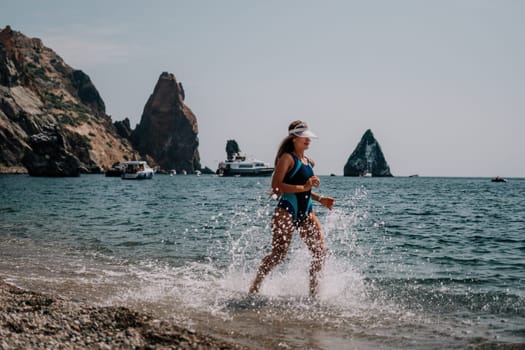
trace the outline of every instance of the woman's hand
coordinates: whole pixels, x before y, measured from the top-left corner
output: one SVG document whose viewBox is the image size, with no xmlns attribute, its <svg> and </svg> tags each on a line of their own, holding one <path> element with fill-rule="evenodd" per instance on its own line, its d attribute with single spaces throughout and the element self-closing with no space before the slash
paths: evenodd
<svg viewBox="0 0 525 350">
<path fill-rule="evenodd" d="M 316 176 L 313 176 L 309 178 L 304 186 L 306 191 L 310 190 L 313 187 L 319 187 L 320 183 L 320 179 Z"/>
<path fill-rule="evenodd" d="M 332 197 L 327 197 L 321 196 L 319 200 L 319 203 L 323 205 L 325 207 L 331 210 L 332 210 L 335 202 L 335 199 Z"/>
</svg>

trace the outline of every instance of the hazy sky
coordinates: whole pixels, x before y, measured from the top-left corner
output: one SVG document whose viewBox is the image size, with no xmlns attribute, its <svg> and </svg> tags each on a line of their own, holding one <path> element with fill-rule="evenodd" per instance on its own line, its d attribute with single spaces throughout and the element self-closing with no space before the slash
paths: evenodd
<svg viewBox="0 0 525 350">
<path fill-rule="evenodd" d="M 162 72 L 171 72 L 184 84 L 187 104 L 198 118 L 201 164 L 214 169 L 225 156 L 226 139 L 236 139 L 244 153 L 272 163 L 279 142 L 286 136 L 288 123 L 297 119 L 305 120 L 320 137 L 312 143 L 308 154 L 315 159 L 317 174 L 342 174 L 344 165 L 367 128 L 371 129 L 379 142 L 394 175 L 451 176 L 488 176 L 525 177 L 525 0 L 356 1 L 210 1 L 116 1 L 0 0 L 0 27 L 8 26 L 31 37 L 39 37 L 71 66 L 87 73 L 99 91 L 113 120 L 129 117 L 133 126 L 139 122 L 145 104 Z"/>
</svg>

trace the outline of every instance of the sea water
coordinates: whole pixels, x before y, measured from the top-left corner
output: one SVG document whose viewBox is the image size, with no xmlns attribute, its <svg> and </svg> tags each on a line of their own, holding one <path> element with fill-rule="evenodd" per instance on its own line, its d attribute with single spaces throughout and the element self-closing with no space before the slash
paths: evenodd
<svg viewBox="0 0 525 350">
<path fill-rule="evenodd" d="M 224 178 L 213 176 L 156 175 L 153 180 L 129 181 L 97 175 L 83 175 L 78 178 L 35 178 L 22 175 L 1 175 L 0 180 L 0 277 L 19 286 L 101 305 L 124 305 L 185 326 L 263 349 L 411 349 L 464 348 L 473 345 L 507 343 L 525 344 L 525 179 L 511 179 L 506 183 L 492 183 L 488 178 L 372 178 L 322 177 L 319 193 L 336 197 L 336 204 L 332 212 L 315 203 L 314 208 L 322 224 L 328 253 L 320 282 L 319 296 L 314 299 L 308 297 L 308 270 L 311 258 L 303 242 L 295 234 L 287 259 L 268 276 L 258 296 L 248 296 L 247 291 L 263 256 L 269 253 L 271 240 L 271 218 L 276 202 L 269 196 L 270 178 Z"/>
</svg>

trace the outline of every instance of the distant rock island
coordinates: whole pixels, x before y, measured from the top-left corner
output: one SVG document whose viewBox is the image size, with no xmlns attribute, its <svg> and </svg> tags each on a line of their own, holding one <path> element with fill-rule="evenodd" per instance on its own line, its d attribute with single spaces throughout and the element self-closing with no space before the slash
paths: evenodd
<svg viewBox="0 0 525 350">
<path fill-rule="evenodd" d="M 392 177 L 389 166 L 386 161 L 380 146 L 369 128 L 362 137 L 356 148 L 350 156 L 344 167 L 344 176 L 368 176 L 370 175 L 374 177 Z"/>
<path fill-rule="evenodd" d="M 181 83 L 177 82 L 173 74 L 162 73 L 152 94 L 146 104 L 141 121 L 133 131 L 128 120 L 113 123 L 110 116 L 106 115 L 104 102 L 88 75 L 67 65 L 52 49 L 45 47 L 39 38 L 30 38 L 6 26 L 0 33 L 0 172 L 26 172 L 34 176 L 77 176 L 81 173 L 100 173 L 110 168 L 113 163 L 129 160 L 143 159 L 167 171 L 174 169 L 191 173 L 201 168 L 198 149 L 198 130 L 196 117 L 184 103 L 184 91 Z"/>
<path fill-rule="evenodd" d="M 184 104 L 185 93 L 182 84 L 178 82 L 173 74 L 163 72 L 160 76 L 153 92 L 146 104 L 141 120 L 131 135 L 132 144 L 140 153 L 151 156 L 162 169 L 170 169 L 175 170 L 179 173 L 184 172 L 193 173 L 197 170 L 201 171 L 200 159 L 198 149 L 198 129 L 197 120 L 191 109 Z"/>
</svg>

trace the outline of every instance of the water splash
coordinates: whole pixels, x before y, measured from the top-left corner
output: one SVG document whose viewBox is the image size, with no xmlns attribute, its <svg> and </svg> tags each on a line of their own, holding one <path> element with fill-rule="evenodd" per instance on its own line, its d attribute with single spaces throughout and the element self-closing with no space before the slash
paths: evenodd
<svg viewBox="0 0 525 350">
<path fill-rule="evenodd" d="M 252 206 L 227 213 L 217 213 L 212 218 L 215 225 L 225 225 L 228 221 L 226 232 L 217 237 L 210 237 L 213 241 L 209 248 L 207 261 L 187 263 L 182 266 L 159 265 L 158 263 L 144 264 L 135 273 L 140 281 L 136 286 L 131 286 L 112 300 L 182 305 L 188 312 L 203 312 L 229 320 L 240 310 L 230 307 L 237 301 L 248 299 L 247 291 L 263 256 L 270 252 L 271 236 L 270 222 L 275 203 L 261 195 Z M 362 211 L 337 209 L 320 216 L 326 239 L 328 253 L 320 280 L 318 299 L 313 301 L 308 296 L 308 273 L 311 257 L 303 241 L 295 233 L 286 261 L 275 269 L 264 281 L 260 293 L 265 302 L 256 304 L 256 308 L 263 306 L 265 313 L 279 318 L 327 320 L 334 318 L 318 316 L 328 314 L 357 314 L 367 303 L 367 286 L 364 278 L 353 265 L 350 259 L 358 248 L 356 228 L 364 216 Z M 360 206 L 357 202 L 366 198 L 366 191 L 358 189 L 353 197 L 355 209 Z M 280 311 L 284 305 L 288 311 L 284 315 Z"/>
</svg>

